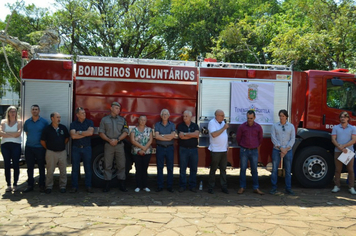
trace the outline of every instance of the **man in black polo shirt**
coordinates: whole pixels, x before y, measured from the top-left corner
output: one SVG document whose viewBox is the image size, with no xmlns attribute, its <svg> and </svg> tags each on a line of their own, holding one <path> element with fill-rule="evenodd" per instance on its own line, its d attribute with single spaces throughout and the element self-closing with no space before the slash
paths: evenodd
<svg viewBox="0 0 356 236">
<path fill-rule="evenodd" d="M 67 129 L 64 125 L 60 124 L 59 125 L 61 116 L 58 112 L 53 112 L 50 116 L 52 123 L 44 128 L 41 137 L 41 144 L 46 150 L 46 157 L 45 155 L 47 172 L 46 179 L 46 193 L 48 194 L 52 192 L 53 184 L 53 174 L 57 164 L 60 171 L 60 177 L 59 184 L 61 193 L 65 193 L 66 191 L 67 178 L 66 171 L 67 161 L 66 163 L 67 155 L 65 147 L 68 142 L 69 138 L 69 133 Z"/>
<path fill-rule="evenodd" d="M 78 107 L 75 111 L 77 118 L 75 121 L 70 124 L 70 135 L 72 139 L 72 174 L 71 172 L 72 188 L 70 193 L 76 193 L 78 190 L 78 177 L 80 173 L 80 162 L 82 158 L 83 162 L 85 173 L 85 184 L 87 192 L 93 193 L 91 180 L 92 182 L 91 159 L 92 154 L 91 143 L 91 137 L 94 131 L 94 125 L 92 120 L 86 119 L 86 112 L 82 107 Z"/>
<path fill-rule="evenodd" d="M 183 114 L 183 122 L 178 125 L 177 129 L 179 137 L 179 147 L 180 169 L 180 185 L 179 192 L 185 191 L 187 183 L 186 171 L 188 164 L 190 168 L 189 185 L 189 190 L 196 193 L 196 187 L 197 183 L 196 178 L 198 162 L 198 149 L 197 149 L 199 134 L 199 129 L 198 125 L 190 121 L 192 117 L 192 112 L 186 110 Z"/>
</svg>

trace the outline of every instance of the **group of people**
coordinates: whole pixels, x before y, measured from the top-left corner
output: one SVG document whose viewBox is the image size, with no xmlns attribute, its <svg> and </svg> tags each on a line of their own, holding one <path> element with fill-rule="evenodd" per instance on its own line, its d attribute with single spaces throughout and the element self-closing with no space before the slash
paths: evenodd
<svg viewBox="0 0 356 236">
<path fill-rule="evenodd" d="M 154 137 L 152 129 L 146 126 L 147 117 L 142 115 L 138 119 L 138 126 L 129 131 L 126 121 L 120 114 L 121 110 L 121 103 L 113 102 L 110 109 L 110 114 L 102 118 L 99 129 L 99 135 L 104 142 L 104 172 L 105 184 L 102 192 L 110 191 L 112 176 L 113 162 L 115 158 L 120 191 L 126 192 L 125 152 L 123 140 L 129 135 L 132 145 L 131 151 L 136 169 L 136 185 L 135 192 L 145 191 L 150 192 L 147 183 L 148 176 L 147 171 L 151 159 L 153 138 L 156 139 L 157 188 L 155 192 L 161 192 L 164 188 L 164 180 L 163 169 L 166 162 L 167 174 L 166 189 L 173 193 L 174 139 L 178 139 L 180 168 L 179 187 L 179 192 L 183 192 L 188 189 L 193 192 L 197 192 L 197 178 L 199 126 L 191 121 L 193 112 L 186 110 L 183 114 L 183 122 L 176 127 L 169 119 L 170 113 L 166 108 L 160 112 L 161 120 L 154 125 Z M 81 107 L 76 108 L 75 112 L 77 119 L 70 124 L 70 130 L 60 123 L 61 116 L 57 111 L 50 115 L 51 120 L 50 124 L 40 116 L 40 109 L 39 105 L 32 105 L 31 110 L 32 117 L 25 121 L 23 128 L 27 136 L 25 151 L 28 178 L 27 187 L 23 192 L 29 192 L 34 190 L 34 167 L 36 162 L 39 169 L 39 190 L 48 194 L 52 192 L 54 171 L 57 165 L 60 171 L 59 185 L 61 194 L 66 192 L 67 178 L 67 157 L 66 146 L 71 136 L 72 140 L 72 153 L 71 193 L 76 193 L 78 189 L 78 180 L 80 172 L 80 163 L 82 159 L 85 172 L 85 185 L 87 193 L 92 193 L 91 151 L 91 137 L 94 132 L 94 122 L 86 118 L 85 110 Z M 246 171 L 249 161 L 253 182 L 253 192 L 261 195 L 265 194 L 259 189 L 258 172 L 258 147 L 263 143 L 263 128 L 255 121 L 256 115 L 253 110 L 249 110 L 246 115 L 247 121 L 239 126 L 236 136 L 237 143 L 240 147 L 240 187 L 237 193 L 242 195 L 246 189 Z M 277 194 L 278 168 L 282 159 L 285 172 L 285 193 L 293 195 L 291 184 L 292 148 L 295 142 L 295 126 L 288 121 L 288 113 L 285 109 L 278 112 L 279 122 L 273 124 L 271 131 L 271 140 L 273 144 L 272 159 L 271 189 L 269 194 Z M 11 105 L 6 111 L 6 118 L 2 120 L 0 125 L 1 149 L 4 158 L 5 174 L 7 185 L 6 192 L 18 191 L 19 163 L 21 152 L 21 143 L 22 123 L 17 118 L 17 108 Z M 229 194 L 226 177 L 228 142 L 227 130 L 230 126 L 224 119 L 224 112 L 219 109 L 215 111 L 215 118 L 210 121 L 208 125 L 211 157 L 211 162 L 208 183 L 208 193 L 213 194 L 215 185 L 215 174 L 218 167 L 220 171 L 220 185 L 223 193 Z M 332 133 L 332 142 L 335 146 L 335 186 L 332 192 L 340 192 L 340 178 L 342 163 L 337 159 L 342 152 L 347 152 L 347 148 L 353 151 L 353 145 L 356 141 L 356 128 L 348 123 L 350 118 L 347 112 L 341 112 L 340 117 L 340 125 L 334 126 Z M 356 195 L 354 187 L 353 157 L 347 166 L 349 177 L 349 192 Z M 11 187 L 11 161 L 14 169 L 14 179 Z M 186 171 L 189 165 L 190 173 L 188 182 Z M 45 176 L 45 167 L 48 173 Z"/>
</svg>

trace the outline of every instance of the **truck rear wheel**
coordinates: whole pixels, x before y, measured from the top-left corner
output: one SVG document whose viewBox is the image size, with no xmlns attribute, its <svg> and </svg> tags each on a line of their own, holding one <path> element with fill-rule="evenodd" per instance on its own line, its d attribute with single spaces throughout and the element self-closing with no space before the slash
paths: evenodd
<svg viewBox="0 0 356 236">
<path fill-rule="evenodd" d="M 103 145 L 98 145 L 93 148 L 92 153 L 92 183 L 93 187 L 101 187 L 105 186 L 104 171 L 104 149 Z M 119 186 L 113 181 L 118 179 L 116 177 L 117 175 L 116 163 L 114 159 L 112 170 L 112 182 L 111 185 Z"/>
<path fill-rule="evenodd" d="M 334 161 L 332 156 L 326 149 L 319 147 L 307 147 L 298 152 L 296 156 L 294 157 L 295 159 L 293 171 L 293 175 L 303 187 L 312 188 L 322 188 L 327 186 L 333 180 L 335 166 L 334 165 Z"/>
</svg>

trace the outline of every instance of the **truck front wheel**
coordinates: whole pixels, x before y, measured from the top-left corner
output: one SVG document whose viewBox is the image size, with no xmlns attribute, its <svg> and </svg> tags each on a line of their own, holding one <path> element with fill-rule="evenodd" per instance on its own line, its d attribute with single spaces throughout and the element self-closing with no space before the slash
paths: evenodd
<svg viewBox="0 0 356 236">
<path fill-rule="evenodd" d="M 93 187 L 96 187 L 101 188 L 105 185 L 104 172 L 104 149 L 103 145 L 98 145 L 92 148 L 92 183 Z M 116 164 L 115 159 L 113 164 L 112 171 L 112 180 L 117 180 L 116 176 L 117 174 Z M 111 185 L 113 185 L 117 186 L 117 183 L 112 183 L 116 181 L 111 181 Z"/>
<path fill-rule="evenodd" d="M 298 152 L 294 159 L 295 159 L 293 171 L 293 175 L 297 180 L 303 187 L 312 188 L 322 188 L 327 186 L 332 181 L 334 174 L 335 169 L 333 157 L 326 149 L 319 147 L 307 147 Z"/>
</svg>

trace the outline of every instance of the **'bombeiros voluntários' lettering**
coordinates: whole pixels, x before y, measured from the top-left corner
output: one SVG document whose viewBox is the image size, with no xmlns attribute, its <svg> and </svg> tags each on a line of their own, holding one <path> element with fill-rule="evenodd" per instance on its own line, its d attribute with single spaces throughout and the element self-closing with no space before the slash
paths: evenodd
<svg viewBox="0 0 356 236">
<path fill-rule="evenodd" d="M 191 80 L 191 81 L 195 80 L 195 71 L 185 70 L 181 69 L 167 68 L 133 68 L 134 74 L 135 79 L 148 79 L 171 80 L 182 80 L 186 81 Z M 100 77 L 123 78 L 128 78 L 132 77 L 131 71 L 129 67 L 102 66 L 78 65 L 78 76 Z"/>
</svg>

